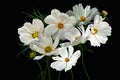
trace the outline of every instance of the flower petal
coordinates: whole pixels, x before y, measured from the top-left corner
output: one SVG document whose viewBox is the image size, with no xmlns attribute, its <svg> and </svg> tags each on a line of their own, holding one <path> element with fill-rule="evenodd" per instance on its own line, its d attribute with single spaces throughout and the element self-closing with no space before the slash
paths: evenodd
<svg viewBox="0 0 120 80">
<path fill-rule="evenodd" d="M 70 60 L 73 66 L 75 66 L 79 57 L 81 56 L 81 54 L 80 50 L 77 50 L 72 56 Z"/>
<path fill-rule="evenodd" d="M 33 24 L 35 32 L 36 31 L 40 31 L 41 34 L 43 32 L 44 26 L 41 20 L 37 19 L 33 19 L 32 25 Z"/>
<path fill-rule="evenodd" d="M 51 10 L 51 15 L 58 19 L 58 14 L 59 16 L 60 12 L 58 9 L 55 9 Z"/>
<path fill-rule="evenodd" d="M 57 17 L 51 16 L 53 15 L 49 15 L 44 19 L 45 23 L 50 24 L 57 24 L 58 22 L 56 18 Z"/>
<path fill-rule="evenodd" d="M 65 68 L 65 72 L 66 72 L 72 68 L 72 63 L 70 62 L 68 62 Z"/>
<path fill-rule="evenodd" d="M 32 60 L 38 60 L 42 59 L 45 55 L 40 55 L 42 56 L 37 56 Z"/>
<path fill-rule="evenodd" d="M 28 22 L 24 23 L 24 26 L 23 26 L 26 31 L 30 33 L 33 33 L 34 32 L 34 28 L 32 24 Z"/>
<path fill-rule="evenodd" d="M 65 68 L 66 64 L 65 62 L 56 61 L 52 63 L 51 63 L 50 67 L 52 67 L 52 68 L 57 70 L 60 71 L 61 71 Z"/>
<path fill-rule="evenodd" d="M 49 35 L 52 35 L 56 33 L 58 29 L 56 25 L 55 24 L 52 24 L 48 25 L 45 29 L 45 33 Z"/>
<path fill-rule="evenodd" d="M 19 35 L 28 33 L 25 29 L 24 27 L 20 27 L 22 28 L 18 28 L 18 33 Z"/>
<path fill-rule="evenodd" d="M 57 36 L 54 42 L 53 47 L 54 49 L 58 46 L 59 42 L 59 37 Z"/>
<path fill-rule="evenodd" d="M 68 50 L 69 52 L 69 57 L 70 59 L 72 55 L 74 50 L 73 46 L 69 46 Z"/>
<path fill-rule="evenodd" d="M 61 22 L 65 23 L 69 20 L 69 16 L 67 14 L 63 13 L 59 14 L 58 17 L 59 17 Z"/>
<path fill-rule="evenodd" d="M 30 43 L 30 49 L 31 49 L 40 53 L 41 54 L 45 53 L 44 52 L 43 47 L 39 42 L 33 41 L 31 42 Z"/>
<path fill-rule="evenodd" d="M 58 49 L 58 52 L 62 58 L 64 58 L 68 57 L 67 47 L 66 49 L 66 47 L 62 47 Z"/>
<path fill-rule="evenodd" d="M 23 42 L 25 44 L 29 44 L 33 39 L 30 34 L 26 33 L 27 34 L 23 34 L 19 36 L 21 42 Z"/>
<path fill-rule="evenodd" d="M 68 21 L 66 22 L 73 25 L 75 25 L 77 20 L 76 19 L 74 16 L 70 16 Z"/>
<path fill-rule="evenodd" d="M 100 45 L 101 45 L 99 41 L 96 37 L 95 35 L 90 35 L 88 39 L 90 41 L 91 45 L 91 46 L 95 46 L 100 47 Z"/>
<path fill-rule="evenodd" d="M 54 60 L 64 61 L 62 60 L 64 59 L 58 56 L 54 57 L 51 58 Z"/>
</svg>

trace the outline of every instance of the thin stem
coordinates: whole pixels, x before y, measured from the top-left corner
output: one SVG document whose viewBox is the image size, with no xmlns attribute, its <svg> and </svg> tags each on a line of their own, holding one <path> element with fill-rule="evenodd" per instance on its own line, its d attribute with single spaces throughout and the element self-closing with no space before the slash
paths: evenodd
<svg viewBox="0 0 120 80">
<path fill-rule="evenodd" d="M 46 64 L 48 65 L 46 65 L 48 69 L 48 76 L 49 80 L 51 80 L 51 77 L 49 65 L 49 57 L 47 57 L 47 63 Z"/>
<path fill-rule="evenodd" d="M 60 80 L 61 72 L 63 71 L 60 71 L 58 75 L 58 80 Z"/>
<path fill-rule="evenodd" d="M 41 72 L 42 80 L 44 80 L 44 78 L 42 68 L 38 60 L 36 60 L 38 65 Z"/>
<path fill-rule="evenodd" d="M 71 72 L 72 80 L 74 80 L 74 75 L 72 70 L 71 68 Z"/>
<path fill-rule="evenodd" d="M 84 62 L 83 52 L 83 48 L 81 52 L 82 52 L 82 56 L 81 54 L 82 58 L 82 65 L 85 73 L 88 79 L 89 80 L 91 80 L 89 75 L 86 69 Z"/>
<path fill-rule="evenodd" d="M 45 72 L 44 72 L 44 80 L 45 80 L 46 77 L 46 73 L 47 73 L 47 67 L 49 67 L 46 65 Z M 46 63 L 47 64 L 47 63 Z"/>
<path fill-rule="evenodd" d="M 48 74 L 49 80 L 51 80 L 51 78 L 49 66 L 48 67 Z"/>
</svg>

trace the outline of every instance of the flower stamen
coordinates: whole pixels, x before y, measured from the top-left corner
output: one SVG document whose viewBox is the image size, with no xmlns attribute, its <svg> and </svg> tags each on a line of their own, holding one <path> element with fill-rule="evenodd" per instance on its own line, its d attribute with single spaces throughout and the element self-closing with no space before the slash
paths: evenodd
<svg viewBox="0 0 120 80">
<path fill-rule="evenodd" d="M 98 32 L 97 28 L 94 28 L 92 32 L 94 35 Z"/>
<path fill-rule="evenodd" d="M 53 49 L 49 46 L 48 46 L 44 48 L 44 50 L 46 53 L 50 53 L 52 50 Z"/>
<path fill-rule="evenodd" d="M 64 25 L 63 23 L 58 23 L 57 27 L 59 28 L 57 29 L 61 29 L 65 26 Z"/>
<path fill-rule="evenodd" d="M 75 38 L 76 41 L 79 37 L 80 36 L 78 36 L 73 37 Z"/>
<path fill-rule="evenodd" d="M 37 38 L 39 36 L 39 32 L 34 32 L 32 35 L 33 38 Z"/>
<path fill-rule="evenodd" d="M 86 21 L 86 17 L 82 16 L 80 17 L 80 21 L 85 22 Z"/>
<path fill-rule="evenodd" d="M 69 58 L 65 58 L 65 62 L 69 62 Z"/>
</svg>

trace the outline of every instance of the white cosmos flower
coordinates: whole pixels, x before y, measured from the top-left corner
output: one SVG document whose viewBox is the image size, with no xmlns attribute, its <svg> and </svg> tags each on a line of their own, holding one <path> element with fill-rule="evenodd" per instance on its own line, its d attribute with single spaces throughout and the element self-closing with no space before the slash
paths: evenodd
<svg viewBox="0 0 120 80">
<path fill-rule="evenodd" d="M 71 16 L 66 15 L 68 14 L 62 13 L 58 10 L 57 9 L 53 9 L 52 11 L 51 9 L 51 15 L 49 15 L 45 18 L 44 22 L 45 20 L 45 23 L 49 24 L 48 25 L 45 29 L 45 33 L 46 33 L 53 36 L 59 36 L 60 39 L 64 39 L 63 34 L 64 36 L 64 33 L 68 31 L 75 25 L 76 21 L 75 17 Z"/>
<path fill-rule="evenodd" d="M 105 44 L 108 39 L 108 37 L 106 37 L 111 35 L 111 31 L 112 29 L 110 25 L 105 21 L 102 20 L 104 20 L 101 16 L 97 15 L 96 15 L 94 19 L 94 24 L 87 25 L 91 28 L 90 29 L 91 33 L 88 40 L 89 40 L 92 46 L 100 46 L 101 44 Z"/>
<path fill-rule="evenodd" d="M 55 40 L 54 39 L 54 44 L 52 39 L 51 36 L 45 34 L 41 34 L 39 38 L 38 37 L 39 41 L 32 41 L 30 44 L 30 48 L 35 51 L 39 53 L 39 54 L 43 54 L 39 56 L 39 55 L 34 58 L 34 60 L 38 60 L 44 57 L 45 56 L 58 55 L 57 52 L 57 48 L 55 47 L 57 47 L 59 42 L 59 38 L 57 36 Z"/>
<path fill-rule="evenodd" d="M 73 29 L 71 32 L 71 33 L 66 32 L 65 35 L 70 42 L 61 43 L 60 45 L 62 46 L 66 46 L 66 47 L 70 45 L 75 46 L 81 43 L 85 43 L 88 39 L 88 35 L 89 36 L 91 32 L 90 31 L 90 27 L 88 27 L 85 29 L 83 25 L 82 25 L 77 28 L 79 29 Z"/>
<path fill-rule="evenodd" d="M 93 19 L 96 14 L 100 14 L 98 11 L 98 9 L 94 7 L 95 8 L 91 8 L 91 6 L 87 5 L 84 9 L 81 3 L 80 4 L 73 6 L 73 11 L 70 10 L 66 13 L 72 16 L 75 16 L 78 22 L 79 23 L 83 25 L 83 24 L 87 24 L 88 23 Z"/>
<path fill-rule="evenodd" d="M 26 45 L 28 45 L 31 41 L 38 40 L 39 33 L 40 34 L 43 32 L 44 28 L 44 26 L 41 20 L 37 19 L 33 19 L 32 24 L 29 22 L 24 23 L 24 25 L 22 27 L 18 28 L 18 32 L 20 40 L 20 41 Z"/>
<path fill-rule="evenodd" d="M 86 30 L 82 24 L 79 28 L 79 29 L 81 33 L 81 34 L 80 38 L 78 42 L 81 43 L 85 43 L 88 39 L 88 38 L 91 33 L 90 31 L 90 27 L 87 27 Z"/>
<path fill-rule="evenodd" d="M 68 47 L 69 45 L 74 46 L 79 44 L 80 43 L 79 39 L 81 38 L 81 34 L 79 30 L 76 28 L 71 28 L 71 31 L 69 32 L 67 32 L 63 35 L 67 37 L 65 38 L 71 42 L 66 42 L 59 44 L 62 46 Z"/>
<path fill-rule="evenodd" d="M 71 46 L 68 47 L 68 49 L 66 47 L 62 47 L 58 49 L 58 52 L 60 56 L 52 57 L 53 60 L 55 60 L 55 62 L 51 63 L 51 65 L 50 65 L 53 69 L 56 69 L 57 71 L 62 71 L 62 70 L 65 70 L 65 72 L 69 70 L 72 68 L 72 66 L 75 66 L 79 57 L 81 56 L 81 53 L 80 50 L 78 50 L 76 52 L 74 52 L 74 48 Z M 73 52 L 74 52 L 74 53 Z"/>
</svg>

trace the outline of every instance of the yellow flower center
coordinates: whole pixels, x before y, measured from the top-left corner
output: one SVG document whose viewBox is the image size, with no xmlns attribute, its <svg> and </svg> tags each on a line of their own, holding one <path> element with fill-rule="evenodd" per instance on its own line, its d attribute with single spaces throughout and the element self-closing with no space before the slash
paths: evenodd
<svg viewBox="0 0 120 80">
<path fill-rule="evenodd" d="M 76 41 L 79 37 L 80 36 L 78 36 L 73 37 L 75 38 Z"/>
<path fill-rule="evenodd" d="M 69 62 L 69 58 L 65 58 L 65 62 Z"/>
<path fill-rule="evenodd" d="M 80 21 L 85 22 L 86 21 L 86 17 L 82 16 L 80 17 Z"/>
<path fill-rule="evenodd" d="M 61 29 L 65 26 L 64 25 L 63 23 L 58 23 L 57 27 L 59 28 L 57 29 Z"/>
<path fill-rule="evenodd" d="M 48 46 L 44 48 L 44 50 L 46 53 L 50 53 L 52 50 L 53 49 L 49 46 Z"/>
<path fill-rule="evenodd" d="M 95 35 L 98 31 L 97 28 L 94 28 L 92 33 Z"/>
<path fill-rule="evenodd" d="M 37 38 L 39 36 L 39 32 L 34 32 L 32 35 L 33 38 Z"/>
</svg>

